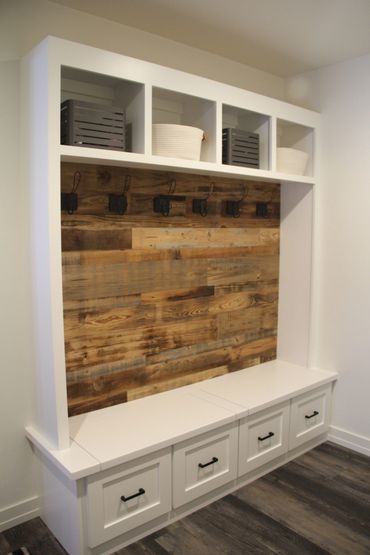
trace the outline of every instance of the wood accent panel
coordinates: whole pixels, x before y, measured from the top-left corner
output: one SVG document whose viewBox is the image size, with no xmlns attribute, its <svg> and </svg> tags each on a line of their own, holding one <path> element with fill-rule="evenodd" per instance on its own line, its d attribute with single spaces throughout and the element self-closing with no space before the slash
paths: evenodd
<svg viewBox="0 0 370 555">
<path fill-rule="evenodd" d="M 62 247 L 65 348 L 69 412 L 71 416 L 199 381 L 275 358 L 277 326 L 280 208 L 280 186 L 276 184 L 143 170 L 62 163 L 62 192 L 70 192 L 75 171 L 80 171 L 81 179 L 78 189 L 78 210 L 73 214 L 62 213 Z M 170 179 L 176 179 L 176 195 L 185 195 L 186 201 L 173 203 L 169 217 L 153 213 L 153 195 L 168 193 Z M 108 212 L 108 193 L 122 193 L 126 174 L 131 177 L 127 212 L 121 216 Z M 246 189 L 239 219 L 225 216 L 225 200 L 240 200 L 242 188 Z M 213 191 L 208 200 L 209 212 L 206 218 L 192 213 L 192 198 L 206 198 L 212 185 Z M 268 218 L 256 218 L 255 202 L 267 202 Z"/>
</svg>

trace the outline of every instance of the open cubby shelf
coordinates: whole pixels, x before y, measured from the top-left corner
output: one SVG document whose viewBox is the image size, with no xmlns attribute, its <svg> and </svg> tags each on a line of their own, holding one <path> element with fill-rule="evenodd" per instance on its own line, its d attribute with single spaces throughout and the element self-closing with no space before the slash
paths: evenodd
<svg viewBox="0 0 370 555">
<path fill-rule="evenodd" d="M 277 119 L 277 148 L 281 147 L 286 148 L 291 148 L 303 151 L 308 154 L 308 159 L 305 171 L 305 175 L 310 177 L 314 176 L 314 134 L 315 130 L 311 127 L 282 119 Z"/>
<path fill-rule="evenodd" d="M 63 161 L 104 161 L 108 164 L 134 164 L 150 167 L 165 167 L 192 171 L 197 170 L 216 175 L 231 175 L 274 180 L 282 176 L 276 169 L 277 147 L 287 147 L 305 151 L 309 157 L 304 175 L 290 175 L 283 171 L 285 180 L 313 183 L 314 175 L 314 136 L 318 121 L 318 115 L 291 105 L 198 77 L 124 57 L 125 62 L 119 65 L 108 64 L 103 67 L 103 58 L 89 59 L 88 68 L 81 69 L 76 49 L 76 56 L 69 60 L 62 53 L 58 65 L 60 76 L 60 89 L 55 91 L 55 102 L 54 109 L 58 110 L 61 102 L 68 100 L 88 102 L 104 107 L 117 107 L 125 112 L 126 146 L 122 151 L 66 144 L 65 140 L 60 152 Z M 159 123 L 185 125 L 199 128 L 204 131 L 200 160 L 192 160 L 152 155 L 152 124 Z M 222 149 L 223 129 L 230 129 L 234 133 L 254 134 L 259 147 L 259 159 L 257 163 L 240 162 L 241 158 L 226 161 Z"/>
</svg>

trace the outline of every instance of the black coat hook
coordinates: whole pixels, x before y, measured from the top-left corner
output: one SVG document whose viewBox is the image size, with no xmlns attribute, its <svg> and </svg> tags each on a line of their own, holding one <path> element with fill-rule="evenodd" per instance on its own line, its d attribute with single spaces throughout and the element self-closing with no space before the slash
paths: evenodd
<svg viewBox="0 0 370 555">
<path fill-rule="evenodd" d="M 271 196 L 269 200 L 266 202 L 257 202 L 256 205 L 256 217 L 259 218 L 267 218 L 269 214 L 268 209 L 268 204 L 273 202 L 272 201 L 273 197 L 273 192 L 271 192 Z"/>
<path fill-rule="evenodd" d="M 153 198 L 153 209 L 154 213 L 159 213 L 163 215 L 164 216 L 169 216 L 171 207 L 171 198 L 167 195 L 158 195 Z"/>
<path fill-rule="evenodd" d="M 225 207 L 225 211 L 228 216 L 232 216 L 234 218 L 239 218 L 240 216 L 240 201 L 231 200 L 227 200 L 226 203 Z"/>
<path fill-rule="evenodd" d="M 242 197 L 238 200 L 226 200 L 225 209 L 225 211 L 226 215 L 231 216 L 234 218 L 239 218 L 241 214 L 240 213 L 241 204 L 246 196 L 248 191 L 246 185 L 243 185 L 243 189 Z"/>
<path fill-rule="evenodd" d="M 267 218 L 268 214 L 268 206 L 266 202 L 257 202 L 256 205 L 256 217 L 261 218 Z"/>
<path fill-rule="evenodd" d="M 78 206 L 78 198 L 77 191 L 81 178 L 81 174 L 78 170 L 74 174 L 72 188 L 70 193 L 61 192 L 61 207 L 62 211 L 67 211 L 67 213 L 71 215 L 77 210 Z"/>
<path fill-rule="evenodd" d="M 108 196 L 108 206 L 109 212 L 115 213 L 119 215 L 123 215 L 127 211 L 128 203 L 126 194 L 130 187 L 131 179 L 131 175 L 126 175 L 124 182 L 123 190 L 121 194 L 117 194 L 111 193 Z"/>
<path fill-rule="evenodd" d="M 212 183 L 208 194 L 207 197 L 199 199 L 193 199 L 192 204 L 192 212 L 196 214 L 200 214 L 203 217 L 207 216 L 208 212 L 208 198 L 212 195 L 213 191 L 214 184 Z"/>
<path fill-rule="evenodd" d="M 153 210 L 155 213 L 159 213 L 163 216 L 169 216 L 172 205 L 172 201 L 183 202 L 187 199 L 185 196 L 174 195 L 176 187 L 176 180 L 172 178 L 169 185 L 168 194 L 166 195 L 158 195 L 153 198 Z"/>
</svg>

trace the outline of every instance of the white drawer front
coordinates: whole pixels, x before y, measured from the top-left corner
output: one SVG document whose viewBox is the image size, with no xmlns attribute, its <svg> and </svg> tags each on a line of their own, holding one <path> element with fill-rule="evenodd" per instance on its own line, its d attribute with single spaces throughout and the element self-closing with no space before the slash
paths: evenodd
<svg viewBox="0 0 370 555">
<path fill-rule="evenodd" d="M 239 464 L 238 475 L 241 476 L 250 471 L 258 467 L 287 452 L 288 448 L 289 418 L 290 407 L 288 401 L 244 418 L 240 420 L 239 435 Z"/>
<path fill-rule="evenodd" d="M 332 385 L 329 384 L 314 390 L 293 399 L 291 409 L 291 420 L 289 444 L 289 448 L 292 449 L 317 436 L 324 432 L 328 429 L 330 417 L 331 393 Z"/>
<path fill-rule="evenodd" d="M 197 498 L 235 479 L 237 472 L 237 424 L 232 424 L 220 428 L 216 431 L 201 435 L 174 446 L 173 463 L 173 506 L 176 508 Z"/>
<path fill-rule="evenodd" d="M 147 522 L 171 510 L 171 459 L 170 448 L 160 452 L 100 473 L 87 479 L 88 538 L 90 548 L 96 546 Z"/>
</svg>

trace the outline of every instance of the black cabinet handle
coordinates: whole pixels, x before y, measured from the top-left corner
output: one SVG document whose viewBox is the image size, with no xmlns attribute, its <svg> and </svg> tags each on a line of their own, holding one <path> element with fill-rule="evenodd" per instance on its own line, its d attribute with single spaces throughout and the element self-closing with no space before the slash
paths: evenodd
<svg viewBox="0 0 370 555">
<path fill-rule="evenodd" d="M 138 492 L 130 496 L 126 497 L 124 495 L 120 497 L 123 502 L 126 502 L 137 497 L 142 495 L 145 494 L 145 490 L 143 488 L 139 488 Z"/>
<path fill-rule="evenodd" d="M 306 420 L 307 419 L 310 419 L 320 414 L 319 413 L 319 412 L 315 410 L 314 410 L 312 414 L 310 415 L 305 415 Z"/>
<path fill-rule="evenodd" d="M 201 463 L 198 464 L 199 469 L 200 468 L 204 468 L 217 462 L 218 462 L 218 458 L 217 457 L 213 457 L 211 461 L 208 462 L 203 464 Z"/>
<path fill-rule="evenodd" d="M 268 435 L 267 435 L 263 437 L 259 436 L 258 439 L 259 441 L 263 441 L 272 437 L 275 435 L 273 432 L 269 432 Z"/>
</svg>

